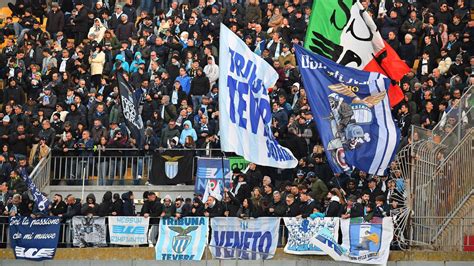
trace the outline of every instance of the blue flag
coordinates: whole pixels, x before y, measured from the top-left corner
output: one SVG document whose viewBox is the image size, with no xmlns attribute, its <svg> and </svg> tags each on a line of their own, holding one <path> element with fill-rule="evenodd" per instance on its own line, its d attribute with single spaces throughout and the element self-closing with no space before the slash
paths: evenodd
<svg viewBox="0 0 474 266">
<path fill-rule="evenodd" d="M 310 106 L 313 113 L 317 128 L 321 137 L 330 166 L 335 173 L 345 172 L 355 167 L 371 174 L 382 175 L 392 160 L 398 147 L 400 132 L 393 120 L 386 90 L 390 84 L 390 80 L 379 73 L 362 71 L 340 65 L 330 60 L 306 50 L 299 46 L 295 46 L 297 59 Z"/>
<path fill-rule="evenodd" d="M 35 184 L 31 179 L 26 169 L 22 169 L 20 173 L 21 176 L 31 193 L 33 197 L 33 199 L 35 203 L 35 207 L 33 211 L 33 213 L 37 214 L 48 215 L 49 213 L 49 208 L 50 202 L 46 196 L 42 194 L 40 190 L 37 188 Z"/>
</svg>

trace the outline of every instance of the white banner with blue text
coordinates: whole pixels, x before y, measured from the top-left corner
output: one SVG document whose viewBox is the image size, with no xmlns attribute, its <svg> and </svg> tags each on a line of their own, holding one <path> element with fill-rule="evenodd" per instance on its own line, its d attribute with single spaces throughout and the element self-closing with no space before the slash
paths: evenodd
<svg viewBox="0 0 474 266">
<path fill-rule="evenodd" d="M 279 234 L 278 230 L 280 221 L 280 218 L 274 217 L 263 217 L 255 219 L 243 219 L 232 217 L 219 217 L 211 219 L 211 228 L 212 232 L 210 250 L 214 258 L 221 259 L 235 259 L 250 260 L 271 259 L 274 255 L 277 247 Z"/>
<path fill-rule="evenodd" d="M 110 243 L 120 245 L 134 245 L 147 244 L 147 236 L 149 224 L 149 218 L 132 216 L 108 216 L 109 224 Z"/>
</svg>

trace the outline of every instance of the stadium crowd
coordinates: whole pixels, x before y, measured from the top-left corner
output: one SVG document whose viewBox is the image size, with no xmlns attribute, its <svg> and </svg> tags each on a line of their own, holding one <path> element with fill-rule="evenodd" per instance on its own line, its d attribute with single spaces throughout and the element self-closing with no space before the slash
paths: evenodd
<svg viewBox="0 0 474 266">
<path fill-rule="evenodd" d="M 143 196 L 145 202 L 139 214 L 152 217 L 173 216 L 177 217 L 198 215 L 250 217 L 267 216 L 338 217 L 385 216 L 404 203 L 397 180 L 401 175 L 393 164 L 384 176 L 371 176 L 357 169 L 350 174 L 333 174 L 328 166 L 299 74 L 292 44 L 302 44 L 310 15 L 319 11 L 311 9 L 311 1 L 293 0 L 257 1 L 175 1 L 128 0 L 123 4 L 107 1 L 64 0 L 59 3 L 42 0 L 18 1 L 9 5 L 15 18 L 7 17 L 0 32 L 5 45 L 0 56 L 0 74 L 4 81 L 0 131 L 0 181 L 5 215 L 34 214 L 34 206 L 27 194 L 28 189 L 19 174 L 20 169 L 29 169 L 50 152 L 61 155 L 95 156 L 98 148 L 120 157 L 124 148 L 135 148 L 139 154 L 150 153 L 159 148 L 219 148 L 218 63 L 219 28 L 221 22 L 242 38 L 249 47 L 275 68 L 279 78 L 274 88 L 270 88 L 274 135 L 282 145 L 288 147 L 299 161 L 297 168 L 278 178 L 266 175 L 264 168 L 251 164 L 246 174 L 234 169 L 232 188 L 226 188 L 221 202 L 212 196 L 204 203 L 198 195 L 193 200 L 167 197 L 161 199 L 151 192 Z M 473 32 L 474 21 L 470 21 L 468 0 L 429 1 L 401 0 L 385 1 L 386 12 L 379 13 L 377 1 L 361 1 L 373 17 L 383 37 L 413 70 L 399 82 L 406 98 L 392 110 L 402 133 L 402 144 L 410 143 L 409 128 L 414 124 L 430 130 L 439 122 L 448 133 L 457 122 L 457 114 L 447 117 L 448 110 L 459 108 L 459 98 L 474 82 Z M 70 196 L 53 195 L 51 213 L 68 219 L 75 215 L 136 215 L 132 191 L 121 195 L 106 192 L 100 205 L 92 194 L 83 201 Z M 145 138 L 139 143 L 131 137 L 125 125 L 114 75 L 118 72 L 125 74 L 134 88 L 133 96 L 140 101 L 140 114 L 146 125 Z M 41 26 L 46 17 L 46 30 Z"/>
</svg>

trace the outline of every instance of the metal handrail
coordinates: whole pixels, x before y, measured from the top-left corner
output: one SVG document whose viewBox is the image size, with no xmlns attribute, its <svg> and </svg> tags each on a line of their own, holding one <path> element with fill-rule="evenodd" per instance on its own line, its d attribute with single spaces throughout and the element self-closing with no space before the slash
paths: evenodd
<svg viewBox="0 0 474 266">
<path fill-rule="evenodd" d="M 30 177 L 33 182 L 40 191 L 42 191 L 49 183 L 50 170 L 51 162 L 51 151 L 49 151 L 46 157 L 42 158 L 39 162 L 34 168 L 32 172 L 30 173 Z"/>
</svg>

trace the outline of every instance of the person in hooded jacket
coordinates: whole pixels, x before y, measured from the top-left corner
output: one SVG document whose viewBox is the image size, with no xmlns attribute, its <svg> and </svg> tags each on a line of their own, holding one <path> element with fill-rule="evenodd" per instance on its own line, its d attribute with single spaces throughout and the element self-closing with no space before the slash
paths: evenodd
<svg viewBox="0 0 474 266">
<path fill-rule="evenodd" d="M 103 197 L 102 201 L 98 207 L 97 214 L 98 215 L 102 217 L 111 215 L 112 211 L 112 204 L 113 206 L 112 197 L 112 192 L 107 190 L 103 196 Z"/>
<path fill-rule="evenodd" d="M 203 70 L 206 76 L 208 77 L 210 84 L 211 88 L 216 83 L 219 77 L 219 66 L 216 64 L 214 56 L 210 55 L 207 59 L 208 64 L 205 66 Z"/>
<path fill-rule="evenodd" d="M 125 216 L 135 216 L 135 211 L 134 196 L 132 191 L 128 191 L 128 192 L 123 193 L 121 197 L 123 201 L 122 211 L 122 215 Z"/>
<path fill-rule="evenodd" d="M 193 200 L 191 207 L 191 209 L 189 213 L 189 216 L 204 216 L 204 205 L 199 197 L 195 197 Z"/>
<path fill-rule="evenodd" d="M 121 216 L 123 212 L 123 202 L 118 193 L 115 193 L 113 196 L 113 203 L 111 207 L 111 215 L 114 216 Z"/>
<path fill-rule="evenodd" d="M 138 51 L 137 51 L 134 56 L 134 60 L 132 62 L 130 66 L 130 73 L 133 73 L 138 71 L 140 63 L 141 64 L 145 64 L 145 60 L 142 57 L 142 53 Z"/>
<path fill-rule="evenodd" d="M 86 197 L 86 202 L 82 205 L 81 212 L 81 214 L 85 216 L 89 216 L 89 215 L 93 216 L 97 215 L 98 211 L 98 205 L 96 202 L 95 194 L 91 193 Z"/>
<path fill-rule="evenodd" d="M 195 142 L 196 140 L 197 142 L 197 135 L 195 130 L 192 126 L 192 125 L 191 121 L 187 120 L 184 123 L 183 129 L 180 136 L 179 143 L 184 146 L 186 139 L 187 136 L 191 136 Z"/>
<path fill-rule="evenodd" d="M 88 36 L 90 38 L 92 38 L 92 40 L 98 42 L 96 43 L 101 43 L 102 40 L 107 29 L 102 23 L 99 18 L 95 18 L 94 21 L 94 25 L 89 29 Z"/>
</svg>

